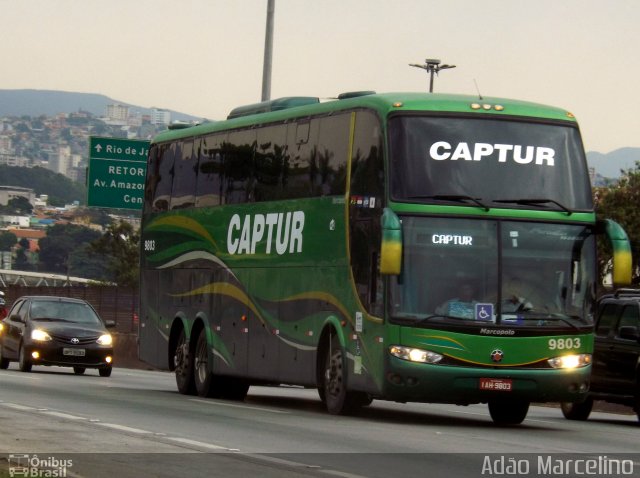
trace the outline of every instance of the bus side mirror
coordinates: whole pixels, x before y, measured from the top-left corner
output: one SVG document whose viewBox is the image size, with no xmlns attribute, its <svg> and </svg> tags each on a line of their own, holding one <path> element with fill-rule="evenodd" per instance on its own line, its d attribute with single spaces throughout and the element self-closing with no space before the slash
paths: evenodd
<svg viewBox="0 0 640 478">
<path fill-rule="evenodd" d="M 612 274 L 614 286 L 622 286 L 631 284 L 632 276 L 632 256 L 630 242 L 626 233 L 622 227 L 616 222 L 609 219 L 599 220 L 597 225 L 599 231 L 605 234 L 611 243 L 613 252 L 613 267 Z"/>
<path fill-rule="evenodd" d="M 384 208 L 381 219 L 382 225 L 382 237 L 380 261 L 380 273 L 387 275 L 399 275 L 401 271 L 402 255 L 402 227 L 400 219 L 393 211 L 388 208 Z"/>
</svg>

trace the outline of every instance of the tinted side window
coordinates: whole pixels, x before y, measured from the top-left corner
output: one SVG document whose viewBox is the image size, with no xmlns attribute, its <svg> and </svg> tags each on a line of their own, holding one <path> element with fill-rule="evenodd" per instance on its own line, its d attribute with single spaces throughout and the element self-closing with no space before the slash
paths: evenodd
<svg viewBox="0 0 640 478">
<path fill-rule="evenodd" d="M 311 163 L 315 162 L 315 158 L 317 155 L 317 144 L 319 128 L 319 119 L 300 119 L 296 122 L 293 122 L 288 125 L 287 134 L 287 142 L 286 155 L 284 159 L 283 182 L 284 190 L 284 198 L 294 198 L 309 197 L 313 189 L 310 178 L 313 173 L 311 171 Z"/>
<path fill-rule="evenodd" d="M 181 149 L 175 142 L 168 146 L 163 146 L 160 154 L 159 163 L 156 168 L 157 172 L 157 183 L 152 204 L 152 212 L 168 210 L 171 196 L 174 172 L 174 160 L 177 155 L 179 156 Z"/>
<path fill-rule="evenodd" d="M 354 278 L 361 302 L 374 315 L 382 315 L 382 286 L 378 271 L 381 237 L 381 224 L 380 219 L 383 205 L 384 179 L 381 139 L 381 128 L 376 116 L 368 111 L 357 112 L 351 163 L 351 179 L 349 208 L 350 218 L 351 264 Z"/>
<path fill-rule="evenodd" d="M 618 330 L 624 326 L 629 326 L 638 327 L 640 324 L 640 317 L 638 307 L 635 303 L 624 307 L 618 325 Z"/>
<path fill-rule="evenodd" d="M 351 113 L 320 118 L 320 128 L 317 148 L 310 164 L 310 178 L 312 183 L 314 195 L 318 196 L 331 195 L 344 195 L 346 188 L 346 170 L 349 151 L 349 138 Z"/>
<path fill-rule="evenodd" d="M 189 208 L 195 206 L 195 197 L 197 174 L 197 157 L 195 153 L 194 140 L 185 140 L 182 145 L 180 157 L 176 155 L 174 169 L 174 178 L 170 205 L 171 209 Z M 199 147 L 200 140 L 195 140 Z"/>
<path fill-rule="evenodd" d="M 241 203 L 253 201 L 253 195 L 255 179 L 254 176 L 254 153 L 256 142 L 256 134 L 255 130 L 244 130 L 229 133 L 227 143 L 223 145 L 224 165 L 224 183 L 225 203 Z"/>
<path fill-rule="evenodd" d="M 257 145 L 255 155 L 255 180 L 254 197 L 255 201 L 266 201 L 279 199 L 283 198 L 283 184 L 286 156 L 286 146 L 287 126 L 283 124 L 281 125 L 274 125 L 259 129 L 257 132 Z"/>
<path fill-rule="evenodd" d="M 161 155 L 163 154 L 163 150 L 166 146 L 161 147 L 155 144 L 150 147 L 147 168 L 147 175 L 145 184 L 144 207 L 145 212 L 152 211 L 153 200 L 159 178 L 159 167 Z"/>
<path fill-rule="evenodd" d="M 601 336 L 608 336 L 610 331 L 615 325 L 615 320 L 616 322 L 618 308 L 616 304 L 605 304 L 602 309 L 601 313 L 600 318 L 596 327 L 596 335 Z"/>
<path fill-rule="evenodd" d="M 209 136 L 202 138 L 200 145 L 196 153 L 199 159 L 198 164 L 197 184 L 196 193 L 196 207 L 216 206 L 224 203 L 223 184 L 223 146 L 226 142 L 227 134 L 223 133 Z"/>
</svg>

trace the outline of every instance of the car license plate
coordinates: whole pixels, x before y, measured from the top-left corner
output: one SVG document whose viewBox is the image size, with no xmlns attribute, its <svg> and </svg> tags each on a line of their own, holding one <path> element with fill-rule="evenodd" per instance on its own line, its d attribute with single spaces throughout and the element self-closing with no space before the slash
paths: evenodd
<svg viewBox="0 0 640 478">
<path fill-rule="evenodd" d="M 508 392 L 512 391 L 512 379 L 480 378 L 479 386 L 481 390 L 494 391 L 499 391 Z"/>
<path fill-rule="evenodd" d="M 85 356 L 85 349 L 69 348 L 63 348 L 63 355 L 68 356 Z"/>
</svg>

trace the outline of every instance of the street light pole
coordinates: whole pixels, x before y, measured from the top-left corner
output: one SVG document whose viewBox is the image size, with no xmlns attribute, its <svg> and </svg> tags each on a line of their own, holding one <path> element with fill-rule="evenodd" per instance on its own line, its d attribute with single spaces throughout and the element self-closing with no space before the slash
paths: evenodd
<svg viewBox="0 0 640 478">
<path fill-rule="evenodd" d="M 268 0 L 265 40 L 264 60 L 263 67 L 262 99 L 262 101 L 267 101 L 270 99 L 271 91 L 271 76 L 272 64 L 273 42 L 273 26 L 274 20 L 275 0 Z"/>
<path fill-rule="evenodd" d="M 449 65 L 447 64 L 441 65 L 441 61 L 438 59 L 426 59 L 424 65 L 418 64 L 409 64 L 409 66 L 417 67 L 426 70 L 429 75 L 430 79 L 429 86 L 429 92 L 432 93 L 434 84 L 434 75 L 437 75 L 440 70 L 454 68 L 457 66 L 455 65 Z"/>
</svg>

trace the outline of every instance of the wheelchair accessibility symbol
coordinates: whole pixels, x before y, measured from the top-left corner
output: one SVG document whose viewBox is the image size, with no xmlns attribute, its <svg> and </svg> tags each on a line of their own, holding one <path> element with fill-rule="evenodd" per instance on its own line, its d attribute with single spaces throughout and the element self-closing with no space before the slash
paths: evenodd
<svg viewBox="0 0 640 478">
<path fill-rule="evenodd" d="M 494 313 L 494 307 L 492 303 L 475 303 L 475 320 L 482 321 L 493 321 Z"/>
</svg>

